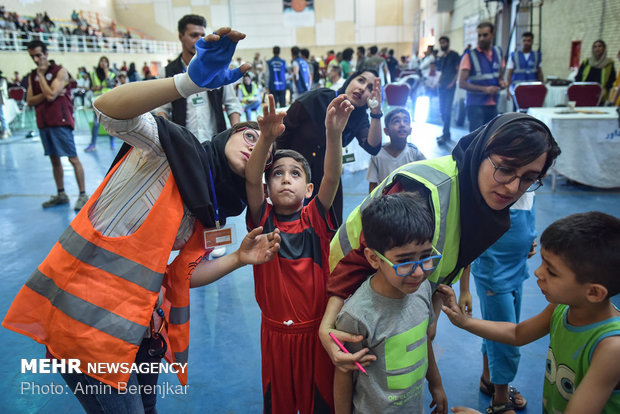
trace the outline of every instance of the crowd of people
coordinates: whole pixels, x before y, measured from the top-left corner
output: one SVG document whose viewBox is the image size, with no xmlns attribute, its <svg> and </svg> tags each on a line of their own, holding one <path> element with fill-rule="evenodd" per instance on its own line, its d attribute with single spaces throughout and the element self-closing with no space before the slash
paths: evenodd
<svg viewBox="0 0 620 414">
<path fill-rule="evenodd" d="M 529 276 L 526 260 L 536 251 L 532 195 L 561 151 L 546 124 L 520 112 L 497 115 L 498 92 L 506 86 L 503 51 L 493 44 L 494 26 L 487 22 L 478 25 L 478 43 L 461 56 L 450 50 L 448 37 L 440 37 L 441 53 L 429 48 L 421 61 L 412 64 L 439 94 L 445 130 L 438 143 L 450 141 L 448 112 L 456 86 L 466 89 L 470 133 L 461 138 L 450 155 L 429 159 L 410 143 L 411 114 L 401 107 L 382 114 L 382 86 L 398 77 L 399 66 L 391 51 L 360 47 L 318 59 L 305 48 L 292 47 L 289 64 L 274 46 L 273 57 L 265 62 L 257 52 L 252 62 L 232 58 L 244 34 L 225 27 L 207 35 L 203 16 L 185 15 L 177 23 L 182 52 L 165 67 L 165 78 L 139 83 L 134 62 L 117 67 L 102 55 L 94 69 L 79 68 L 72 101 L 69 71 L 49 58 L 46 44 L 36 39 L 26 46 L 36 68 L 27 77 L 27 103 L 35 107 L 42 144 L 52 164 L 57 194 L 43 204 L 44 209 L 68 203 L 60 157 L 69 157 L 81 193 L 74 207 L 79 212 L 55 247 L 22 288 L 2 325 L 43 343 L 50 357 L 93 363 L 100 361 L 127 363 L 187 362 L 189 341 L 189 289 L 211 283 L 243 265 L 254 265 L 256 299 L 261 310 L 262 381 L 265 412 L 423 412 L 423 384 L 427 381 L 434 413 L 448 413 L 448 402 L 432 347 L 439 313 L 443 310 L 454 324 L 485 338 L 480 389 L 493 397 L 487 413 L 513 413 L 528 402 L 511 384 L 519 362 L 518 346 L 550 333 L 555 367 L 565 363 L 574 373 L 570 397 L 558 390 L 555 369 L 545 377 L 544 411 L 618 412 L 620 369 L 614 359 L 620 350 L 620 314 L 608 298 L 620 292 L 614 273 L 618 265 L 620 220 L 600 213 L 586 213 L 561 219 L 546 230 L 541 237 L 542 266 L 534 272 L 549 305 L 541 314 L 519 324 L 522 281 Z M 143 390 L 157 383 L 157 373 L 62 373 L 69 388 L 95 383 L 114 387 L 104 395 L 75 394 L 87 412 L 156 412 L 156 395 Z M 89 198 L 84 187 L 84 174 L 73 140 L 73 100 L 93 100 L 92 140 L 86 151 L 95 152 L 99 126 L 124 143 L 103 182 Z M 368 170 L 369 196 L 345 218 L 342 199 L 342 148 L 355 139 L 373 157 Z M 511 54 L 512 83 L 542 74 L 539 56 L 526 47 L 534 35 L 525 32 L 522 52 Z M 245 213 L 248 232 L 239 249 L 226 255 L 226 219 Z M 580 73 L 584 79 L 616 77 L 601 45 Z M 469 273 L 473 274 L 486 321 L 470 319 Z M 120 383 L 141 385 L 141 393 L 124 393 Z M 181 251 L 171 264 L 166 263 L 172 250 Z M 460 283 L 458 302 L 450 286 Z M 187 371 L 178 373 L 182 385 L 187 382 Z M 382 146 L 383 132 L 390 142 Z M 148 64 L 141 73 L 148 79 Z"/>
</svg>

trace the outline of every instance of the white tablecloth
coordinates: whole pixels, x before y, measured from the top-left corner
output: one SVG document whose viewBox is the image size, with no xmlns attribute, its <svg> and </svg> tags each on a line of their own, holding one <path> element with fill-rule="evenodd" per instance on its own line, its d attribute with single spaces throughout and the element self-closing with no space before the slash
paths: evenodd
<svg viewBox="0 0 620 414">
<path fill-rule="evenodd" d="M 593 187 L 608 188 L 620 187 L 620 127 L 617 113 L 615 108 L 594 107 L 580 107 L 576 112 L 570 113 L 564 108 L 529 108 L 528 113 L 546 124 L 550 129 L 562 151 L 554 166 L 556 172 L 565 176 L 570 179 Z"/>
</svg>

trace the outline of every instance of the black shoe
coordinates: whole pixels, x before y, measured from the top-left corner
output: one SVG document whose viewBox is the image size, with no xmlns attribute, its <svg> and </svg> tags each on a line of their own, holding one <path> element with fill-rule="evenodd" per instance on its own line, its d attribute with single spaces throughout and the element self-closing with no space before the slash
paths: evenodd
<svg viewBox="0 0 620 414">
<path fill-rule="evenodd" d="M 437 144 L 440 145 L 446 144 L 446 137 L 443 135 L 436 138 Z M 449 138 L 448 139 L 449 141 Z"/>
</svg>

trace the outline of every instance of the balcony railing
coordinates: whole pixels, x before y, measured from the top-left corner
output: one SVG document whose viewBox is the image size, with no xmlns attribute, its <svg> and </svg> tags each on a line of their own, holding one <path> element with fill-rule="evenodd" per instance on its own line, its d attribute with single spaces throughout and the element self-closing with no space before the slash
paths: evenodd
<svg viewBox="0 0 620 414">
<path fill-rule="evenodd" d="M 30 41 L 36 39 L 43 41 L 48 45 L 48 50 L 54 52 L 72 52 L 79 53 L 83 52 L 106 53 L 126 53 L 161 54 L 173 56 L 181 52 L 180 43 L 175 42 L 130 38 L 118 38 L 98 36 L 72 35 L 65 35 L 61 33 L 40 33 L 0 30 L 0 51 L 22 51 L 26 50 L 26 44 Z"/>
</svg>

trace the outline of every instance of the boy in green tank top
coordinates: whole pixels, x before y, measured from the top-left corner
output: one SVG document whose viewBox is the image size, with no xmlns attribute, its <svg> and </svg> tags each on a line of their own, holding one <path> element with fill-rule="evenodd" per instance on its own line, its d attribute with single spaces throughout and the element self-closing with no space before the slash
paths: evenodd
<svg viewBox="0 0 620 414">
<path fill-rule="evenodd" d="M 541 248 L 542 264 L 535 272 L 540 289 L 550 303 L 541 313 L 519 324 L 487 321 L 469 318 L 459 309 L 453 290 L 444 284 L 438 288 L 444 302 L 443 310 L 455 325 L 487 339 L 519 346 L 532 342 L 550 333 L 550 343 L 546 362 L 542 413 L 606 413 L 620 413 L 620 313 L 609 299 L 620 292 L 620 278 L 618 272 L 620 265 L 620 219 L 598 212 L 591 212 L 571 215 L 552 223 L 541 236 Z M 492 403 L 490 413 L 514 413 L 512 404 L 496 404 Z M 454 412 L 476 412 L 459 407 Z"/>
</svg>

